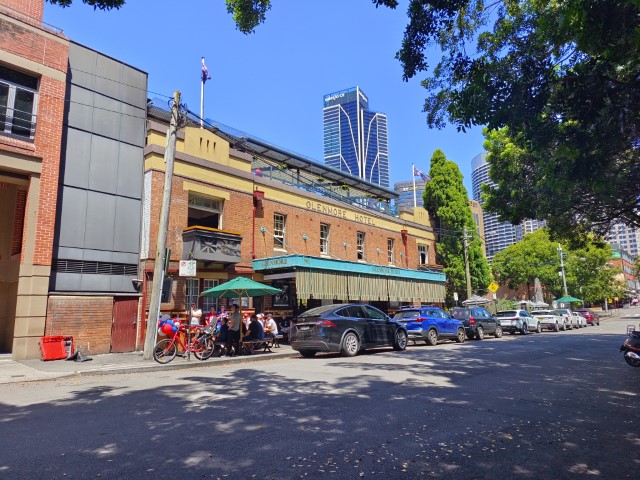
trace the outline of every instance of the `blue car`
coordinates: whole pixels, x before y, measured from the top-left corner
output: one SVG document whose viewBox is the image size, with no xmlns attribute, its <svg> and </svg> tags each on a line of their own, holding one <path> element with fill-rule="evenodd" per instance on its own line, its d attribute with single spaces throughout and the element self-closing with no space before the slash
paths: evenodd
<svg viewBox="0 0 640 480">
<path fill-rule="evenodd" d="M 449 314 L 440 308 L 433 306 L 424 306 L 422 307 L 404 307 L 397 311 L 394 317 L 395 320 L 405 325 L 407 330 L 408 339 L 414 342 L 421 340 L 432 346 L 436 345 L 440 339 L 453 339 L 459 343 L 464 343 L 466 336 L 463 323 L 449 316 Z"/>
</svg>

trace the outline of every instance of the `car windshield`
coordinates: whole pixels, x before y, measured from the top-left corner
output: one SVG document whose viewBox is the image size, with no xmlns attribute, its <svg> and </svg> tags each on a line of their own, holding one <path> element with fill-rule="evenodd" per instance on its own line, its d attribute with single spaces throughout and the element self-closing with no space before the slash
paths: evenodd
<svg viewBox="0 0 640 480">
<path fill-rule="evenodd" d="M 496 313 L 496 317 L 508 317 L 515 316 L 517 315 L 517 311 L 502 311 Z"/>
<path fill-rule="evenodd" d="M 393 319 L 410 319 L 417 318 L 421 315 L 419 310 L 401 310 L 403 311 L 399 311 L 394 315 Z"/>
<path fill-rule="evenodd" d="M 531 312 L 533 316 L 534 315 L 554 315 L 555 313 L 555 312 L 547 310 L 537 310 L 539 311 L 535 311 Z"/>
</svg>

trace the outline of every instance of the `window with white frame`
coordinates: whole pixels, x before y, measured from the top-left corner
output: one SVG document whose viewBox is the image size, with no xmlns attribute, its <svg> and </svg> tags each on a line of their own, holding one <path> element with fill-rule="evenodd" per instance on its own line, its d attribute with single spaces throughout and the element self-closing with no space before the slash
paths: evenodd
<svg viewBox="0 0 640 480">
<path fill-rule="evenodd" d="M 387 247 L 388 253 L 388 261 L 389 265 L 394 265 L 395 263 L 395 240 L 391 238 L 388 238 L 387 243 L 388 249 Z"/>
<path fill-rule="evenodd" d="M 188 199 L 188 226 L 200 226 L 218 229 L 222 228 L 222 218 L 223 200 L 210 197 L 192 192 L 189 192 Z"/>
<path fill-rule="evenodd" d="M 199 279 L 195 278 L 187 278 L 185 285 L 185 309 L 189 309 L 192 303 L 198 303 L 199 289 Z"/>
<path fill-rule="evenodd" d="M 286 220 L 286 216 L 281 214 L 274 214 L 274 227 L 273 231 L 274 241 L 274 248 L 285 249 Z"/>
<path fill-rule="evenodd" d="M 364 260 L 365 258 L 365 233 L 361 231 L 357 232 L 357 259 L 360 260 Z"/>
<path fill-rule="evenodd" d="M 426 245 L 418 245 L 418 250 L 419 264 L 428 264 L 428 246 Z"/>
<path fill-rule="evenodd" d="M 328 224 L 320 223 L 320 254 L 329 254 L 329 236 L 330 228 Z"/>
<path fill-rule="evenodd" d="M 36 122 L 36 114 L 38 95 L 38 78 L 34 76 L 0 65 L 0 133 L 12 135 L 30 140 L 34 138 Z"/>
<path fill-rule="evenodd" d="M 218 299 L 211 297 L 203 297 L 203 303 L 202 307 L 205 314 L 209 311 L 211 307 L 214 307 L 215 311 L 218 312 Z M 220 280 L 203 279 L 203 292 L 218 285 Z"/>
</svg>

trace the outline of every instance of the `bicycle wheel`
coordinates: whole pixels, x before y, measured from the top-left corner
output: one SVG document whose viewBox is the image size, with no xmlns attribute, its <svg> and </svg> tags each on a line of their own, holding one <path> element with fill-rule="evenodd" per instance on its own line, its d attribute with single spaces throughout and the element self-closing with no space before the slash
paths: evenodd
<svg viewBox="0 0 640 480">
<path fill-rule="evenodd" d="M 205 360 L 211 357 L 215 348 L 214 341 L 209 337 L 201 338 L 194 346 L 193 352 L 195 357 L 200 360 Z"/>
<path fill-rule="evenodd" d="M 177 347 L 175 343 L 172 339 L 163 339 L 157 343 L 154 349 L 153 356 L 154 360 L 161 364 L 166 364 L 172 361 L 176 357 L 177 351 Z"/>
</svg>

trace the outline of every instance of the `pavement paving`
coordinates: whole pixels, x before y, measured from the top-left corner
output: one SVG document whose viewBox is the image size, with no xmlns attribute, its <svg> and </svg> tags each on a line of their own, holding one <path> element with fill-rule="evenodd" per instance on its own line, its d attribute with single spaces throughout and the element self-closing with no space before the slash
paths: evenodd
<svg viewBox="0 0 640 480">
<path fill-rule="evenodd" d="M 26 360 L 13 360 L 11 354 L 0 354 L 0 384 L 16 383 L 51 380 L 67 377 L 75 377 L 93 375 L 103 375 L 172 370 L 195 368 L 207 368 L 218 367 L 231 364 L 246 363 L 293 357 L 300 355 L 288 345 L 284 344 L 277 348 L 273 348 L 271 352 L 255 352 L 254 354 L 234 357 L 215 357 L 202 361 L 198 360 L 193 356 L 189 359 L 177 356 L 171 363 L 163 365 L 158 363 L 152 359 L 143 359 L 143 352 L 114 353 L 95 355 L 87 355 L 91 360 L 83 362 L 79 362 L 71 360 L 59 360 L 43 361 L 38 359 Z"/>
</svg>

